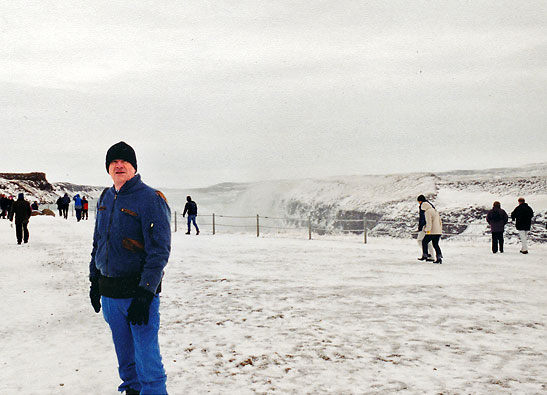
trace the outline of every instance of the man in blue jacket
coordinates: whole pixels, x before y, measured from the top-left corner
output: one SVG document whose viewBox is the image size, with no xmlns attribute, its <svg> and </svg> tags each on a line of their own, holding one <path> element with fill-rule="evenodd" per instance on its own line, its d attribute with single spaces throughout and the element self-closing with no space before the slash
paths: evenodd
<svg viewBox="0 0 547 395">
<path fill-rule="evenodd" d="M 123 381 L 118 390 L 127 394 L 166 394 L 166 377 L 161 358 L 158 339 L 159 321 L 159 295 L 164 268 L 169 258 L 171 238 L 170 221 L 170 210 L 164 195 L 144 184 L 137 172 L 137 162 L 134 150 L 124 141 L 111 146 L 106 155 L 106 168 L 114 183 L 113 187 L 104 190 L 98 204 L 90 266 L 90 295 L 91 303 L 97 313 L 102 309 L 104 318 L 111 328 L 119 366 L 119 375 Z"/>
</svg>

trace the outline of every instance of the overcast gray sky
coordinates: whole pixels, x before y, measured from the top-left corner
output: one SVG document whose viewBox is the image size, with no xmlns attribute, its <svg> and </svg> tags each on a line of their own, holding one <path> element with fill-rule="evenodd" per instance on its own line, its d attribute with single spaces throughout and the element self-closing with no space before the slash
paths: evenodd
<svg viewBox="0 0 547 395">
<path fill-rule="evenodd" d="M 0 85 L 1 171 L 45 171 L 49 180 L 102 185 L 111 183 L 103 165 L 107 148 L 122 139 L 135 148 L 143 180 L 156 187 L 199 187 L 221 182 L 445 170 L 512 166 L 547 161 L 547 1 L 345 1 L 341 0 L 261 1 L 24 1 L 0 0 Z"/>
</svg>

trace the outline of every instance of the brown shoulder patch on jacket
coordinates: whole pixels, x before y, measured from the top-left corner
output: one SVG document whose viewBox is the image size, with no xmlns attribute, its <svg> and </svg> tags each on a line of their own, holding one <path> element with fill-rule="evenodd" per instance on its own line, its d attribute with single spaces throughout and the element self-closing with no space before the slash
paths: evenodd
<svg viewBox="0 0 547 395">
<path fill-rule="evenodd" d="M 122 247 L 126 249 L 133 252 L 139 252 L 144 250 L 144 244 L 141 242 L 133 239 L 125 238 L 122 241 Z"/>
<path fill-rule="evenodd" d="M 163 193 L 161 191 L 157 190 L 156 189 L 156 194 L 160 197 L 167 203 L 168 203 L 167 199 Z"/>
</svg>

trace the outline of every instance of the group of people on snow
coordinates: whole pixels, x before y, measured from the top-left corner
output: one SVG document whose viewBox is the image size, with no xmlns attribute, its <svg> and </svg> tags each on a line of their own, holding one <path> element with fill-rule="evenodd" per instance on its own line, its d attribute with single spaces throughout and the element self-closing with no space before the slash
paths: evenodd
<svg viewBox="0 0 547 395">
<path fill-rule="evenodd" d="M 28 243 L 29 239 L 29 235 L 28 224 L 33 211 L 39 211 L 39 205 L 36 200 L 31 204 L 25 198 L 23 193 L 18 193 L 18 200 L 14 200 L 12 196 L 0 195 L 0 218 L 4 219 L 15 220 L 16 236 L 18 244 L 24 243 Z M 81 219 L 88 219 L 88 202 L 85 197 L 80 198 L 78 193 L 74 198 L 76 215 L 78 222 Z M 65 192 L 65 195 L 57 200 L 57 204 L 60 216 L 66 219 L 68 215 L 68 208 L 71 200 Z"/>
<path fill-rule="evenodd" d="M 504 240 L 503 236 L 505 224 L 507 224 L 509 218 L 506 212 L 502 209 L 499 201 L 495 201 L 493 204 L 493 208 L 487 213 L 486 219 L 491 228 L 492 240 L 492 252 L 495 253 L 499 252 L 504 253 Z M 515 226 L 518 231 L 521 244 L 520 254 L 528 254 L 528 246 L 527 244 L 528 234 L 531 228 L 532 219 L 534 215 L 532 208 L 526 203 L 524 198 L 520 197 L 518 200 L 518 205 L 511 214 L 511 219 L 515 221 Z"/>
<path fill-rule="evenodd" d="M 78 222 L 82 219 L 88 220 L 88 202 L 85 196 L 81 197 L 77 193 L 72 199 L 74 202 L 74 209 L 76 214 L 76 218 Z M 57 207 L 59 212 L 59 216 L 68 219 L 68 212 L 71 201 L 71 199 L 65 192 L 64 196 L 58 198 L 56 202 Z"/>
<path fill-rule="evenodd" d="M 73 197 L 74 203 L 74 207 L 76 215 L 77 222 L 84 219 L 87 220 L 88 218 L 88 204 L 89 204 L 85 196 L 81 198 L 79 194 L 77 194 Z"/>
<path fill-rule="evenodd" d="M 14 203 L 14 199 L 13 196 L 6 196 L 5 194 L 1 194 L 0 197 L 0 218 L 5 219 L 7 219 L 8 215 L 13 203 Z"/>
<path fill-rule="evenodd" d="M 422 256 L 417 260 L 442 264 L 442 253 L 439 243 L 440 238 L 442 234 L 442 221 L 438 212 L 432 203 L 427 200 L 424 195 L 419 195 L 417 199 L 419 206 L 419 216 L 417 242 L 420 246 L 422 251 Z M 486 220 L 490 226 L 492 238 L 492 253 L 504 253 L 504 239 L 503 237 L 505 225 L 508 223 L 509 217 L 503 208 L 502 210 L 500 201 L 495 201 L 491 210 L 487 213 Z M 515 221 L 515 226 L 518 231 L 521 244 L 520 254 L 528 254 L 528 235 L 531 228 L 532 219 L 534 215 L 532 208 L 526 203 L 524 197 L 518 199 L 518 205 L 511 214 L 511 219 Z M 432 257 L 435 252 L 435 259 Z"/>
<path fill-rule="evenodd" d="M 432 262 L 438 264 L 442 264 L 442 252 L 439 245 L 439 241 L 442 234 L 442 221 L 438 212 L 432 203 L 427 200 L 424 195 L 419 195 L 417 199 L 419 203 L 419 208 L 418 241 L 422 248 L 422 256 L 417 260 Z M 429 244 L 431 241 L 435 253 L 436 259 L 433 259 L 433 253 Z"/>
</svg>

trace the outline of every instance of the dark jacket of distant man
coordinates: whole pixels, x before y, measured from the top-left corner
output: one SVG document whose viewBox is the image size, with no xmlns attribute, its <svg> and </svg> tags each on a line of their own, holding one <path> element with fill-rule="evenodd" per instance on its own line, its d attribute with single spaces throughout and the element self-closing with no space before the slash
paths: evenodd
<svg viewBox="0 0 547 395">
<path fill-rule="evenodd" d="M 531 227 L 531 221 L 534 215 L 532 208 L 526 203 L 521 203 L 515 208 L 511 214 L 511 218 L 516 221 L 515 222 L 516 229 L 519 230 L 529 231 Z"/>
<path fill-rule="evenodd" d="M 185 205 L 183 213 L 183 216 L 187 215 L 185 214 L 192 215 L 197 215 L 197 205 L 193 200 L 189 200 Z"/>
<path fill-rule="evenodd" d="M 31 216 L 32 211 L 30 203 L 24 199 L 24 196 L 21 192 L 18 196 L 18 200 L 13 203 L 10 210 L 9 218 L 11 222 L 14 218 L 16 223 L 21 223 L 28 222 Z"/>
<path fill-rule="evenodd" d="M 23 193 L 18 194 L 18 200 L 13 203 L 10 209 L 9 215 L 8 217 L 11 222 L 15 219 L 16 229 L 16 236 L 19 245 L 23 239 L 26 244 L 29 238 L 29 234 L 27 226 L 32 213 L 32 211 L 30 203 L 24 199 Z"/>
</svg>

